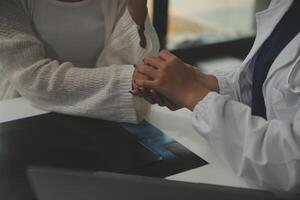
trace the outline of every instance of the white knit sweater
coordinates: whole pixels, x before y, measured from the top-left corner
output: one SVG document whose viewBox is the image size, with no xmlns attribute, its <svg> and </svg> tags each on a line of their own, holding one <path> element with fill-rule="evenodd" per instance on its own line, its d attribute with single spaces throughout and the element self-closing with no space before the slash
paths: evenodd
<svg viewBox="0 0 300 200">
<path fill-rule="evenodd" d="M 21 95 L 30 100 L 33 105 L 39 108 L 54 112 L 116 121 L 129 122 L 138 122 L 138 115 L 144 109 L 139 109 L 142 100 L 138 100 L 129 93 L 132 86 L 133 64 L 140 63 L 146 55 L 150 55 L 157 54 L 159 46 L 156 34 L 147 17 L 145 24 L 145 33 L 147 41 L 147 49 L 141 48 L 139 44 L 139 35 L 137 30 L 137 26 L 131 17 L 127 9 L 127 0 L 102 0 L 105 24 L 105 46 L 97 61 L 94 68 L 82 68 L 82 66 L 75 66 L 69 62 L 60 62 L 47 57 L 42 43 L 34 32 L 31 24 L 32 20 L 27 10 L 31 0 L 0 0 L 0 86 L 4 87 L 6 96 L 13 96 L 17 93 L 12 89 L 16 89 Z"/>
</svg>

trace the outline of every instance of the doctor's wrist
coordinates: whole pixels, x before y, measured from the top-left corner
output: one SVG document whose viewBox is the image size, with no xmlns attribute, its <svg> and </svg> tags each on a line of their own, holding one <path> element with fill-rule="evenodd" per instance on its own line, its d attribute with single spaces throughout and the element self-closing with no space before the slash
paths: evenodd
<svg viewBox="0 0 300 200">
<path fill-rule="evenodd" d="M 209 90 L 217 92 L 219 92 L 219 87 L 218 80 L 214 75 L 204 74 L 202 72 L 198 71 L 197 76 L 197 78 L 199 82 L 200 83 Z"/>
<path fill-rule="evenodd" d="M 184 101 L 184 107 L 185 107 L 190 110 L 193 111 L 196 105 L 203 99 L 207 96 L 209 92 L 212 92 L 212 90 L 210 90 L 204 87 L 195 87 L 187 93 L 186 94 Z"/>
</svg>

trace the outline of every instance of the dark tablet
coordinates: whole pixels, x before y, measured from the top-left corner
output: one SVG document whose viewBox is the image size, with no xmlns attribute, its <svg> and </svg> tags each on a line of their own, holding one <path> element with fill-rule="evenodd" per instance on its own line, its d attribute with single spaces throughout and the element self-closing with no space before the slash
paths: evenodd
<svg viewBox="0 0 300 200">
<path fill-rule="evenodd" d="M 100 173 L 94 174 L 90 173 L 66 171 L 50 169 L 32 168 L 28 172 L 31 182 L 31 184 L 36 195 L 39 200 L 97 200 L 101 199 L 110 200 L 182 200 L 186 199 L 189 200 L 274 200 L 275 198 L 273 194 L 269 192 L 247 189 L 236 188 L 220 186 L 200 184 L 187 183 L 147 177 L 136 176 L 111 173 Z"/>
<path fill-rule="evenodd" d="M 14 159 L 22 165 L 32 165 L 56 167 L 72 169 L 97 170 L 116 172 L 123 172 L 144 166 L 159 160 L 159 157 L 139 143 L 135 138 L 117 123 L 107 121 L 52 114 L 47 114 L 5 123 L 0 125 L 0 138 L 1 154 Z"/>
<path fill-rule="evenodd" d="M 101 120 L 70 116 L 50 113 L 0 124 L 0 199 L 32 200 L 34 196 L 30 187 L 26 174 L 27 167 L 32 165 L 42 167 L 61 168 L 71 170 L 81 170 L 93 172 L 98 171 L 114 172 L 159 177 L 165 177 L 191 169 L 202 166 L 208 163 L 171 138 L 168 137 L 158 129 L 146 122 L 137 125 L 129 124 L 123 124 Z"/>
</svg>

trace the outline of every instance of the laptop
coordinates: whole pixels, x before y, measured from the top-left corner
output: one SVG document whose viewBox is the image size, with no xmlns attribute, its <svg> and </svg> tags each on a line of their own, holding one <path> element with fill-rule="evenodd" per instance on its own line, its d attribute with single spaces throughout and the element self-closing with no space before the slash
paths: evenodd
<svg viewBox="0 0 300 200">
<path fill-rule="evenodd" d="M 92 173 L 53 169 L 41 168 L 29 168 L 28 173 L 29 179 L 33 190 L 38 200 L 184 200 L 245 200 L 273 200 L 275 199 L 274 195 L 270 192 L 256 190 L 227 187 L 203 184 L 188 183 L 168 180 L 163 179 L 113 173 L 103 172 Z"/>
</svg>

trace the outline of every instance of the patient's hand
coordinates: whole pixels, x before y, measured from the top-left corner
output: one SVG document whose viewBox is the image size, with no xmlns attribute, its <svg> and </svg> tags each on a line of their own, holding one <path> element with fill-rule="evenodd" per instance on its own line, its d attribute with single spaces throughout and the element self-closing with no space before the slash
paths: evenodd
<svg viewBox="0 0 300 200">
<path fill-rule="evenodd" d="M 211 90 L 206 87 L 203 81 L 203 75 L 195 70 L 192 66 L 187 65 L 178 58 L 167 51 L 163 50 L 158 57 L 149 57 L 144 59 L 145 65 L 139 65 L 137 68 L 139 72 L 149 77 L 149 80 L 135 79 L 137 86 L 140 87 L 154 90 L 165 96 L 166 98 L 170 99 L 177 105 L 186 107 L 192 110 L 200 100 L 202 100 Z"/>
<path fill-rule="evenodd" d="M 158 103 L 156 99 L 154 97 L 150 92 L 150 91 L 145 89 L 142 87 L 138 87 L 138 86 L 135 81 L 136 80 L 152 80 L 149 77 L 140 73 L 135 69 L 134 73 L 133 72 L 132 85 L 132 90 L 129 92 L 133 95 L 141 97 L 146 99 L 150 104 L 154 104 Z M 137 65 L 135 65 L 135 66 L 136 69 L 137 68 Z"/>
</svg>

